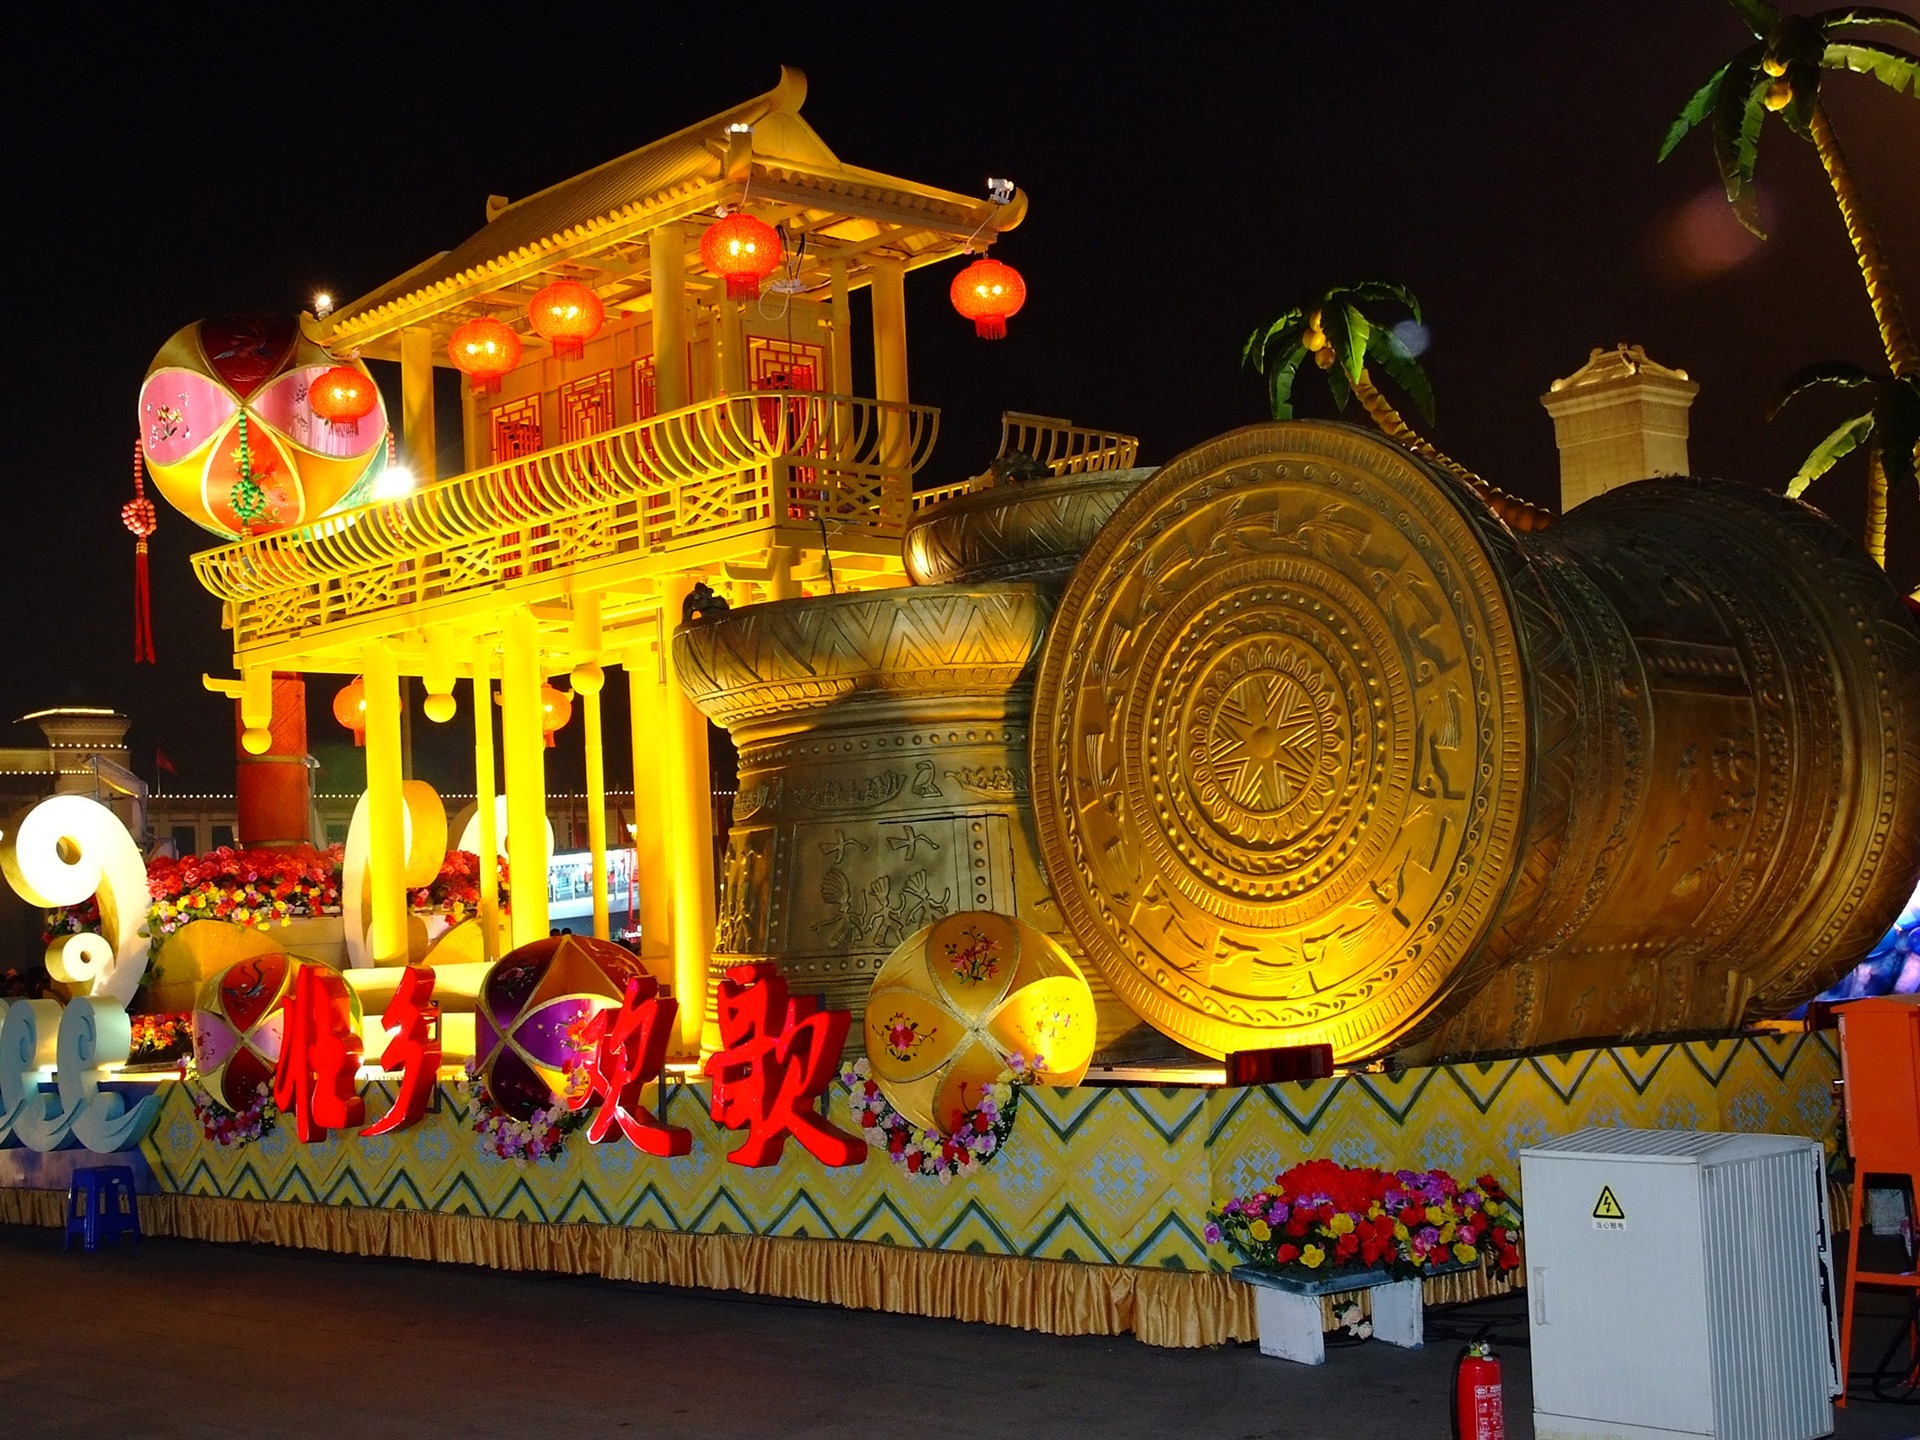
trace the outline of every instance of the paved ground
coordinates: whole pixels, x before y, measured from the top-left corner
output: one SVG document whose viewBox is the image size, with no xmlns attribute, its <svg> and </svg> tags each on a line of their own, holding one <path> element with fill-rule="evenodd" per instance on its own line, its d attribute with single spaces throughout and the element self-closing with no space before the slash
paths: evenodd
<svg viewBox="0 0 1920 1440">
<path fill-rule="evenodd" d="M 0 1226 L 0 1436 L 25 1437 L 348 1437 L 352 1440 L 454 1440 L 458 1437 L 803 1436 L 1046 1440 L 1050 1437 L 1336 1437 L 1441 1440 L 1450 1433 L 1445 1404 L 1452 1361 L 1461 1340 L 1489 1332 L 1506 1362 L 1509 1436 L 1531 1436 L 1524 1311 L 1514 1299 L 1430 1314 L 1428 1348 L 1409 1353 L 1372 1342 L 1334 1350 L 1318 1371 L 1262 1358 L 1251 1345 L 1195 1353 L 1152 1349 L 1130 1339 L 1057 1338 L 988 1327 L 559 1277 L 153 1238 L 138 1248 L 62 1254 L 56 1231 Z M 1920 1409 L 1858 1402 L 1841 1418 L 1840 1437 L 1906 1437 L 1920 1430 Z M 1866 1364 L 1891 1332 L 1884 1320 L 1860 1347 Z"/>
</svg>

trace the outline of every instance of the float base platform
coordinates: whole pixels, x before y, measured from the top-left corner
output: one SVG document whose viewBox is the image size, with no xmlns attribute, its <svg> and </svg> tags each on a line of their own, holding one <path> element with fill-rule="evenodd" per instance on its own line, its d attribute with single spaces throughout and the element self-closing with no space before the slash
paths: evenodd
<svg viewBox="0 0 1920 1440">
<path fill-rule="evenodd" d="M 578 1274 L 775 1296 L 1069 1334 L 1133 1334 L 1150 1345 L 1201 1346 L 1255 1338 L 1254 1293 L 1227 1273 L 1234 1257 L 1202 1238 L 1208 1205 L 1312 1156 L 1385 1167 L 1444 1167 L 1466 1178 L 1490 1171 L 1515 1186 L 1520 1148 L 1588 1124 L 1760 1131 L 1833 1139 L 1837 1055 L 1830 1033 L 1614 1048 L 1242 1089 L 1107 1087 L 1027 1090 L 1006 1148 L 974 1175 L 944 1183 L 908 1174 L 875 1151 L 863 1166 L 829 1169 L 791 1142 L 780 1165 L 753 1171 L 726 1161 L 738 1138 L 712 1125 L 699 1087 L 673 1088 L 664 1117 L 693 1131 L 691 1154 L 655 1160 L 622 1141 L 596 1146 L 575 1134 L 558 1162 L 503 1161 L 480 1152 L 463 1088 L 444 1087 L 421 1125 L 375 1139 L 338 1131 L 323 1144 L 298 1145 L 286 1120 L 259 1143 L 225 1150 L 204 1138 L 184 1086 L 167 1083 L 160 1119 L 142 1147 L 160 1192 L 140 1197 L 146 1233 Z M 0 1182 L 0 1223 L 58 1224 L 61 1192 Z M 1497 1294 L 1504 1283 L 1473 1271 L 1426 1281 L 1428 1306 Z M 834 1119 L 853 1129 L 843 1092 L 835 1091 Z M 1326 1296 L 1328 1317 L 1346 1296 Z"/>
</svg>

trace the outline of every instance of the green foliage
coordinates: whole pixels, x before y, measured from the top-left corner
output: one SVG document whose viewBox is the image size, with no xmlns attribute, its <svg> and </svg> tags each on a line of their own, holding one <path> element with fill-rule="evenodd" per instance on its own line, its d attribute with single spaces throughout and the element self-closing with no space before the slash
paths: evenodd
<svg viewBox="0 0 1920 1440">
<path fill-rule="evenodd" d="M 1920 19 L 1873 5 L 1841 7 L 1809 16 L 1785 15 L 1761 0 L 1730 0 L 1756 39 L 1720 68 L 1689 99 L 1665 134 L 1657 159 L 1664 161 L 1690 131 L 1710 121 L 1715 160 L 1730 204 L 1745 227 L 1763 239 L 1753 187 L 1760 134 L 1770 107 L 1799 137 L 1811 139 L 1813 115 L 1820 102 L 1821 69 L 1848 70 L 1873 77 L 1896 91 L 1920 97 L 1920 57 L 1879 42 L 1837 37 L 1837 33 L 1864 27 L 1893 27 L 1920 35 Z"/>
<path fill-rule="evenodd" d="M 1330 289 L 1310 308 L 1293 308 L 1252 332 L 1243 350 L 1243 362 L 1267 379 L 1271 414 L 1282 421 L 1294 417 L 1294 387 L 1301 368 L 1309 365 L 1325 377 L 1337 407 L 1344 408 L 1369 365 L 1374 365 L 1408 396 L 1423 417 L 1431 421 L 1433 406 L 1432 387 L 1415 357 L 1393 333 L 1390 325 L 1369 316 L 1363 308 L 1397 303 L 1418 323 L 1423 317 L 1418 300 L 1408 288 L 1394 282 L 1371 280 Z M 1329 354 L 1329 363 L 1323 366 L 1315 357 L 1319 353 Z"/>
<path fill-rule="evenodd" d="M 1914 482 L 1916 475 L 1915 445 L 1920 442 L 1920 377 L 1873 373 L 1846 362 L 1823 362 L 1808 366 L 1789 378 L 1769 415 L 1769 420 L 1795 398 L 1821 388 L 1867 391 L 1866 403 L 1849 414 L 1818 443 L 1788 484 L 1787 495 L 1797 498 L 1839 461 L 1863 445 L 1877 449 L 1890 488 Z"/>
</svg>

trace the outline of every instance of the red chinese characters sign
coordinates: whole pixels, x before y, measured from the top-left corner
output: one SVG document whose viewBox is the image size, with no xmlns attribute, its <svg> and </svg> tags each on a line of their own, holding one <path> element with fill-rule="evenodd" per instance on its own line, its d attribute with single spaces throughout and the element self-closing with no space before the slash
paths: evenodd
<svg viewBox="0 0 1920 1440">
<path fill-rule="evenodd" d="M 594 1048 L 587 1069 L 588 1085 L 568 1098 L 569 1109 L 579 1111 L 598 1099 L 600 1107 L 589 1122 L 588 1140 L 598 1144 L 610 1138 L 616 1126 L 638 1149 L 657 1156 L 686 1155 L 691 1149 L 691 1134 L 686 1128 L 664 1124 L 640 1099 L 644 1086 L 662 1079 L 668 1042 L 673 1030 L 678 1002 L 658 995 L 658 983 L 649 976 L 627 980 L 620 1009 L 601 1009 L 587 1023 L 582 1035 Z"/>
<path fill-rule="evenodd" d="M 359 1127 L 365 1120 L 365 1106 L 355 1087 L 362 1045 L 354 1027 L 351 998 L 341 974 L 324 965 L 300 964 L 294 988 L 286 1003 L 282 1047 L 274 1079 L 275 1106 L 294 1115 L 298 1139 L 304 1144 L 325 1140 L 330 1129 Z"/>
<path fill-rule="evenodd" d="M 361 1132 L 366 1135 L 381 1135 L 411 1126 L 425 1115 L 442 1061 L 438 1005 L 430 1001 L 436 978 L 432 968 L 408 966 L 394 997 L 381 1019 L 385 1028 L 394 1033 L 380 1059 L 383 1070 L 402 1072 L 394 1104 L 385 1116 Z"/>
<path fill-rule="evenodd" d="M 849 1012 L 823 1010 L 818 996 L 792 996 L 773 964 L 762 963 L 730 967 L 718 990 L 717 1015 L 724 1048 L 709 1058 L 704 1069 L 712 1081 L 711 1116 L 729 1129 L 747 1129 L 746 1140 L 727 1157 L 733 1163 L 756 1168 L 778 1163 L 789 1135 L 830 1167 L 862 1164 L 868 1151 L 864 1139 L 838 1129 L 824 1117 L 820 1101 L 833 1077 L 850 1023 Z"/>
</svg>

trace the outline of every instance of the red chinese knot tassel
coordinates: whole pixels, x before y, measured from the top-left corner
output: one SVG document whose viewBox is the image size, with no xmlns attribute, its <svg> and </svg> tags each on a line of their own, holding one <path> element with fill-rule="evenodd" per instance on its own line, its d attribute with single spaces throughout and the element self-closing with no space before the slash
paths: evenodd
<svg viewBox="0 0 1920 1440">
<path fill-rule="evenodd" d="M 135 537 L 134 630 L 134 663 L 156 663 L 152 633 L 148 550 L 148 539 L 157 527 L 157 512 L 153 502 L 144 495 L 144 468 L 141 442 L 136 438 L 133 451 L 133 473 L 135 497 L 121 508 L 121 518 L 124 525 Z"/>
</svg>

